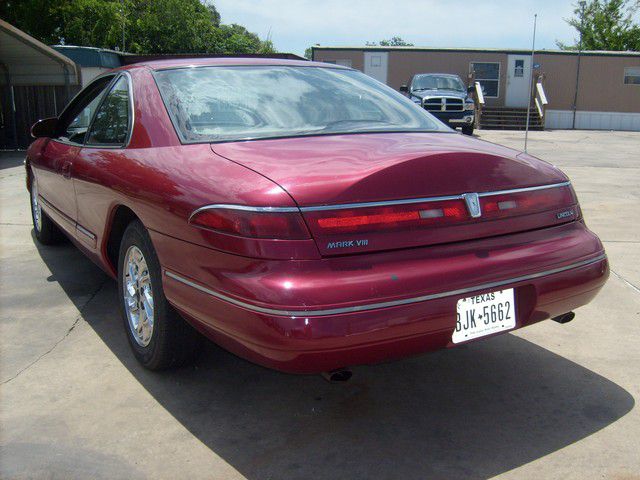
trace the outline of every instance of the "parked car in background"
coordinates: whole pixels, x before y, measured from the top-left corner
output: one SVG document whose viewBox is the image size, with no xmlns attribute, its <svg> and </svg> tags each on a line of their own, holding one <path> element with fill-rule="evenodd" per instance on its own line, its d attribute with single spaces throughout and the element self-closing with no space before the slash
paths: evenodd
<svg viewBox="0 0 640 480">
<path fill-rule="evenodd" d="M 595 296 L 608 277 L 608 262 L 601 242 L 585 225 L 575 193 L 564 172 L 527 154 L 457 134 L 396 91 L 355 70 L 318 63 L 270 59 L 196 58 L 145 62 L 111 71 L 94 79 L 58 117 L 39 121 L 31 130 L 35 140 L 27 152 L 26 171 L 35 236 L 42 244 L 54 243 L 62 232 L 118 282 L 117 296 L 126 334 L 136 358 L 150 370 L 187 363 L 196 354 L 200 339 L 197 330 L 233 353 L 270 368 L 299 373 L 331 372 L 332 378 L 347 378 L 345 368 L 451 347 L 553 318 L 564 323 Z M 414 96 L 430 83 L 417 78 L 411 87 Z"/>
<path fill-rule="evenodd" d="M 474 99 L 469 95 L 465 85 L 458 75 L 434 73 L 415 74 L 408 85 L 402 85 L 401 90 L 415 103 L 419 105 L 444 123 L 453 128 L 460 127 L 464 134 L 472 135 L 474 130 L 475 112 Z"/>
</svg>

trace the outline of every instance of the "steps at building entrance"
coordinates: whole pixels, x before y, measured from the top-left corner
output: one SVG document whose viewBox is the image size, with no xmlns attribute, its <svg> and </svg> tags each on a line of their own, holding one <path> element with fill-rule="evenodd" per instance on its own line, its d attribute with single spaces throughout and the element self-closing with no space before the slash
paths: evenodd
<svg viewBox="0 0 640 480">
<path fill-rule="evenodd" d="M 501 107 L 483 107 L 480 119 L 480 129 L 487 129 L 510 130 L 524 130 L 526 127 L 527 108 Z M 543 122 L 538 113 L 536 107 L 531 107 L 530 113 L 529 126 L 529 130 L 543 130 L 544 126 Z"/>
</svg>

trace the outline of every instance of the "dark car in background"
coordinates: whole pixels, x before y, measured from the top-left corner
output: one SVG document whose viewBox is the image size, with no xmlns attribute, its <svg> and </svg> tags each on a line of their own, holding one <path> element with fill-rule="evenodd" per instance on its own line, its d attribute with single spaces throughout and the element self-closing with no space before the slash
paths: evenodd
<svg viewBox="0 0 640 480">
<path fill-rule="evenodd" d="M 466 86 L 458 75 L 437 73 L 415 74 L 409 85 L 403 85 L 401 89 L 410 99 L 452 128 L 461 127 L 463 134 L 471 135 L 474 129 L 475 111 L 474 100 L 468 93 Z"/>
</svg>

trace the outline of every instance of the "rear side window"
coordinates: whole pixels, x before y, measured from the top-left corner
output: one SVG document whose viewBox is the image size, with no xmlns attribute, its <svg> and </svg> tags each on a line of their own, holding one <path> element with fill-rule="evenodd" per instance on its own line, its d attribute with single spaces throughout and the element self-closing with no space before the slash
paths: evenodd
<svg viewBox="0 0 640 480">
<path fill-rule="evenodd" d="M 88 139 L 86 143 L 89 145 L 97 145 L 120 146 L 124 145 L 127 139 L 130 125 L 129 92 L 129 84 L 126 77 L 122 76 L 114 85 L 110 92 L 106 96 L 96 112 Z"/>
</svg>

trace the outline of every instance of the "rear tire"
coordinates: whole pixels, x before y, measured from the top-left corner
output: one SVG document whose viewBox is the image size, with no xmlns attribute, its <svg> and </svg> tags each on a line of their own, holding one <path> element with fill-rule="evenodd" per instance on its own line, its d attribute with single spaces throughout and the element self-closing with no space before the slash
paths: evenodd
<svg viewBox="0 0 640 480">
<path fill-rule="evenodd" d="M 130 222 L 125 231 L 120 246 L 118 268 L 118 296 L 125 329 L 129 342 L 135 356 L 144 367 L 151 370 L 160 370 L 172 367 L 185 365 L 195 360 L 201 344 L 201 337 L 173 308 L 168 302 L 164 294 L 160 265 L 148 233 L 140 221 Z"/>
<path fill-rule="evenodd" d="M 38 185 L 36 177 L 32 169 L 31 173 L 30 192 L 30 201 L 32 221 L 33 222 L 34 234 L 39 243 L 46 245 L 52 245 L 60 242 L 63 237 L 62 233 L 54 223 L 41 208 L 40 199 L 38 195 Z"/>
<path fill-rule="evenodd" d="M 472 125 L 468 125 L 470 126 L 462 126 L 462 133 L 466 135 L 473 135 L 474 130 L 474 126 Z"/>
</svg>

